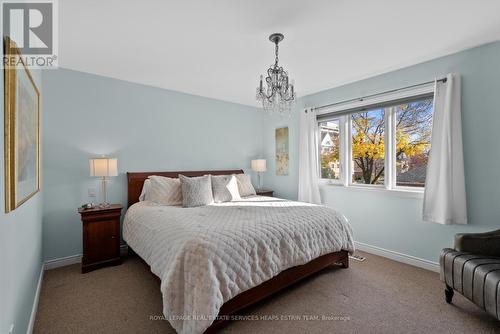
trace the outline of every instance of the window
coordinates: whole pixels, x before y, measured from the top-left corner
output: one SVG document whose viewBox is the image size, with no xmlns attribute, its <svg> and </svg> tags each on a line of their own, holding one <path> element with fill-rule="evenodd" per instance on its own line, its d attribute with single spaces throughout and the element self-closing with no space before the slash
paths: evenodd
<svg viewBox="0 0 500 334">
<path fill-rule="evenodd" d="M 352 183 L 357 184 L 384 184 L 385 150 L 385 113 L 384 109 L 375 109 L 356 113 L 351 115 L 351 156 L 353 164 L 352 175 Z"/>
<path fill-rule="evenodd" d="M 396 172 L 396 186 L 421 187 L 425 187 L 426 170 L 430 147 L 430 141 L 432 125 L 433 103 L 432 98 L 420 101 L 403 104 L 396 106 L 395 111 L 395 135 L 396 139 L 395 144 Z"/>
<path fill-rule="evenodd" d="M 340 128 L 339 119 L 334 119 L 319 123 L 320 143 L 320 161 L 321 179 L 340 180 Z"/>
<path fill-rule="evenodd" d="M 373 187 L 384 187 L 388 189 L 423 189 L 425 183 L 427 163 L 429 154 L 433 112 L 433 98 L 432 93 L 427 93 L 418 98 L 399 99 L 393 103 L 383 102 L 364 108 L 360 107 L 349 112 L 338 110 L 334 116 L 319 116 L 318 124 L 320 137 L 320 177 L 332 183 L 340 183 L 346 186 L 355 185 Z"/>
</svg>

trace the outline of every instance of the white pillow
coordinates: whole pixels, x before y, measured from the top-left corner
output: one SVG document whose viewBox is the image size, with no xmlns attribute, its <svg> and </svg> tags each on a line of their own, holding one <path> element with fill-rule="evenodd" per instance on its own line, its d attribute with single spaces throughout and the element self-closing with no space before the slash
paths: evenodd
<svg viewBox="0 0 500 334">
<path fill-rule="evenodd" d="M 147 199 L 154 202 L 162 205 L 173 206 L 182 204 L 182 197 L 181 184 L 179 179 L 153 175 L 149 177 L 151 184 L 147 194 L 148 194 Z"/>
<path fill-rule="evenodd" d="M 212 184 L 213 198 L 215 203 L 227 202 L 241 199 L 239 192 L 237 178 L 233 175 L 220 175 L 216 176 L 212 175 L 211 178 Z"/>
<path fill-rule="evenodd" d="M 204 206 L 213 203 L 213 199 L 211 179 L 211 175 L 206 175 L 199 177 L 187 177 L 183 175 L 179 175 L 181 185 L 182 193 L 182 201 L 183 207 L 191 207 Z"/>
<path fill-rule="evenodd" d="M 147 179 L 146 179 L 143 185 L 143 187 L 141 193 L 139 197 L 139 201 L 148 201 L 150 196 L 149 196 L 148 192 L 150 191 L 151 184 L 151 180 Z"/>
<path fill-rule="evenodd" d="M 256 195 L 256 192 L 251 182 L 251 179 L 249 175 L 245 174 L 235 174 L 236 177 L 238 182 L 239 193 L 241 197 L 247 196 Z"/>
</svg>

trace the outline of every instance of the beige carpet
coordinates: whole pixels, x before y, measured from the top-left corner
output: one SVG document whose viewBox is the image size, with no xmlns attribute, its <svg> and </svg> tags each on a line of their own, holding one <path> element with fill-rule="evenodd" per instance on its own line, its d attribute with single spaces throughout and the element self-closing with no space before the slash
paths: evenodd
<svg viewBox="0 0 500 334">
<path fill-rule="evenodd" d="M 232 322 L 220 332 L 227 333 L 434 333 L 500 333 L 500 324 L 457 293 L 452 306 L 444 303 L 443 288 L 437 274 L 369 254 L 361 254 L 367 257 L 365 262 L 351 261 L 350 269 L 328 269 L 317 275 L 286 290 L 247 311 L 244 315 L 267 316 L 270 320 Z M 159 285 L 144 264 L 137 257 L 130 257 L 120 266 L 103 269 L 81 275 L 78 264 L 45 272 L 34 333 L 175 333 L 166 321 L 153 319 L 161 316 L 162 304 Z M 272 320 L 284 318 L 297 319 L 301 320 Z M 307 321 L 304 316 L 311 316 Z"/>
</svg>

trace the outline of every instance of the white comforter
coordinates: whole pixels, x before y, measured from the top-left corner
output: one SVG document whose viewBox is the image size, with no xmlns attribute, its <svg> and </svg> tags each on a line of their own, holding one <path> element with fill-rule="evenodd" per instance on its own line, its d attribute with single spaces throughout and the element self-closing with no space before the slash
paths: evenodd
<svg viewBox="0 0 500 334">
<path fill-rule="evenodd" d="M 150 202 L 139 202 L 130 207 L 126 214 L 123 229 L 124 239 L 150 266 L 153 273 L 161 279 L 161 290 L 163 297 L 163 314 L 178 333 L 201 333 L 211 325 L 223 303 L 240 293 L 258 285 L 288 268 L 303 264 L 324 254 L 341 250 L 354 251 L 351 229 L 343 215 L 330 208 L 268 197 L 255 196 L 238 201 L 195 208 L 186 208 L 156 205 Z"/>
</svg>

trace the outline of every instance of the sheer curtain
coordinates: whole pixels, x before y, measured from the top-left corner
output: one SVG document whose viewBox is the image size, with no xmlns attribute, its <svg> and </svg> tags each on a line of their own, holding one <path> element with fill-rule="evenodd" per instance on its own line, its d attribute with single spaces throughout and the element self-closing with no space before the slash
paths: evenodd
<svg viewBox="0 0 500 334">
<path fill-rule="evenodd" d="M 319 152 L 318 129 L 316 116 L 316 112 L 312 109 L 308 109 L 300 112 L 300 127 L 299 150 L 299 172 L 298 195 L 298 200 L 304 202 L 319 204 L 321 204 L 321 201 L 319 189 Z"/>
<path fill-rule="evenodd" d="M 442 224 L 467 224 L 466 194 L 465 187 L 461 119 L 461 87 L 460 76 L 453 74 L 448 74 L 446 82 L 436 82 L 434 101 L 434 111 L 430 153 L 428 163 L 424 197 L 423 216 L 424 221 Z"/>
</svg>

